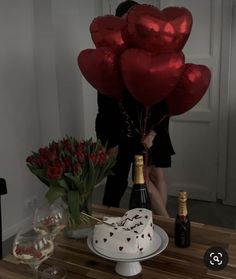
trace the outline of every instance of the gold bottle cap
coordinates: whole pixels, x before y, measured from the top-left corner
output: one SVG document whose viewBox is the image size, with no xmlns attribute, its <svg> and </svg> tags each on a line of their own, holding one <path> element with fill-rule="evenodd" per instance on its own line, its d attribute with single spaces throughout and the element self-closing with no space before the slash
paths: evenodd
<svg viewBox="0 0 236 279">
<path fill-rule="evenodd" d="M 135 159 L 134 157 L 135 161 L 134 159 L 135 165 L 139 166 L 143 166 L 143 156 L 141 155 L 135 155 Z"/>
<path fill-rule="evenodd" d="M 180 191 L 179 194 L 179 200 L 182 201 L 186 201 L 187 199 L 187 192 L 185 191 Z"/>
</svg>

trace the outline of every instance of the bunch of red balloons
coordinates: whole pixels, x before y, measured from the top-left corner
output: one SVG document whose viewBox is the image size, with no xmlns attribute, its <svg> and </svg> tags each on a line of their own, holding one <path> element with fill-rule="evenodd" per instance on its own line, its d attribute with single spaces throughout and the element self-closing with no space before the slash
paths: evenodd
<svg viewBox="0 0 236 279">
<path fill-rule="evenodd" d="M 170 115 L 177 115 L 186 112 L 198 103 L 205 93 L 209 85 L 211 77 L 211 71 L 204 65 L 200 65 L 185 63 L 185 58 L 182 50 L 190 34 L 192 26 L 192 15 L 190 11 L 182 7 L 170 7 L 160 10 L 155 6 L 142 4 L 144 5 L 134 5 L 123 19 L 112 15 L 108 15 L 95 18 L 90 25 L 90 31 L 96 49 L 86 49 L 80 52 L 78 59 L 78 64 L 83 75 L 90 84 L 101 93 L 121 101 L 125 87 L 131 93 L 133 97 L 146 107 L 150 107 L 166 98 Z"/>
</svg>

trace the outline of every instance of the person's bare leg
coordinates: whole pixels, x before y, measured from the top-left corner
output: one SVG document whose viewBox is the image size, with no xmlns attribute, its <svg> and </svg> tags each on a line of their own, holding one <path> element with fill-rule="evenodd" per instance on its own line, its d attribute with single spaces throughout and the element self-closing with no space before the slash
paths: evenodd
<svg viewBox="0 0 236 279">
<path fill-rule="evenodd" d="M 165 206 L 161 197 L 160 193 L 151 181 L 152 180 L 149 180 L 148 185 L 148 189 L 151 201 L 152 209 L 154 214 L 158 214 L 159 215 L 168 217 L 169 216 Z"/>
<path fill-rule="evenodd" d="M 150 197 L 151 201 L 152 209 L 154 213 L 159 215 L 169 217 L 169 216 L 164 203 L 161 195 L 160 192 L 154 184 L 151 179 L 146 179 L 147 183 L 148 190 Z M 148 168 L 146 175 L 148 176 L 150 169 Z"/>
<path fill-rule="evenodd" d="M 149 178 L 153 183 L 154 185 L 160 193 L 162 199 L 165 206 L 166 206 L 167 200 L 167 186 L 165 178 L 163 169 L 162 168 L 154 167 L 148 167 L 150 168 L 149 173 Z"/>
</svg>

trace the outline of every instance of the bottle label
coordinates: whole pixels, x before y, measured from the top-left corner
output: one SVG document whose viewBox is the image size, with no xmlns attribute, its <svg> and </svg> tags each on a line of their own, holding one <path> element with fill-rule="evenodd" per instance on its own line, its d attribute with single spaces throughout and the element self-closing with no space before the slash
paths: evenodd
<svg viewBox="0 0 236 279">
<path fill-rule="evenodd" d="M 179 215 L 179 220 L 181 221 L 185 221 L 186 219 L 186 215 Z"/>
</svg>

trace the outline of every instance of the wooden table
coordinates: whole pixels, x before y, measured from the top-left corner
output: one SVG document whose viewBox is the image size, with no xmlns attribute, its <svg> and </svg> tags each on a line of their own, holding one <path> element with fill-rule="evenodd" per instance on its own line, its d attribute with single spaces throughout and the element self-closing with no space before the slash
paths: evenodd
<svg viewBox="0 0 236 279">
<path fill-rule="evenodd" d="M 151 259 L 141 262 L 142 266 L 142 273 L 131 278 L 164 279 L 169 279 L 210 278 L 214 279 L 223 278 L 236 278 L 236 231 L 192 222 L 192 245 L 188 248 L 177 248 L 173 242 L 174 219 L 154 216 L 154 223 L 163 228 L 169 236 L 170 240 L 169 244 L 165 251 Z M 57 238 L 58 245 L 55 251 L 55 258 L 47 260 L 42 266 L 42 269 L 54 263 L 62 266 L 66 268 L 68 272 L 68 279 L 90 278 L 105 279 L 126 278 L 114 273 L 115 262 L 104 259 L 93 254 L 88 248 L 85 240 L 77 240 L 67 239 L 62 236 Z M 33 278 L 29 272 L 29 268 L 25 265 L 17 263 L 13 256 L 10 255 L 0 261 L 0 279 L 22 279 Z M 229 258 L 229 262 L 226 268 L 221 271 L 211 271 L 204 265 L 203 256 L 206 250 L 213 246 L 219 246 L 224 248 L 228 252 Z M 93 205 L 93 213 L 95 217 L 109 216 L 122 216 L 126 210 L 122 209 L 108 208 L 98 205 Z"/>
</svg>

